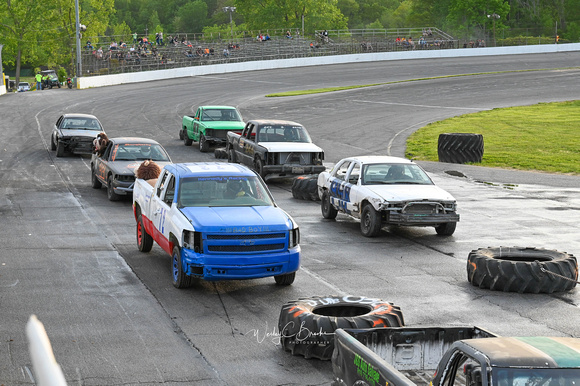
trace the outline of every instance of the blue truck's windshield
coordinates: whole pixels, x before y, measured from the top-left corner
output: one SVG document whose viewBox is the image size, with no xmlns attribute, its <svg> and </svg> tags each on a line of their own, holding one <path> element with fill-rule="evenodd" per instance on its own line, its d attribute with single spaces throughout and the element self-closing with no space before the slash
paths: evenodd
<svg viewBox="0 0 580 386">
<path fill-rule="evenodd" d="M 227 207 L 250 206 L 272 206 L 273 202 L 266 186 L 256 176 L 211 176 L 207 177 L 191 177 L 185 178 L 180 181 L 178 197 L 178 207 Z"/>
</svg>

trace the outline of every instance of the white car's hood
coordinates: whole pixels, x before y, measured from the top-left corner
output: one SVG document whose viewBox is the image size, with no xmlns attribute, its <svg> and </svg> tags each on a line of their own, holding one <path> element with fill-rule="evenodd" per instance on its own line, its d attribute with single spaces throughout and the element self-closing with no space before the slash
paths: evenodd
<svg viewBox="0 0 580 386">
<path fill-rule="evenodd" d="M 312 143 L 288 142 L 258 142 L 259 145 L 267 149 L 268 152 L 322 152 L 321 148 Z"/>
<path fill-rule="evenodd" d="M 68 137 L 78 136 L 87 137 L 96 137 L 99 133 L 103 132 L 100 130 L 96 130 L 74 129 L 61 129 L 61 132 L 63 136 Z"/>
<path fill-rule="evenodd" d="M 387 201 L 407 201 L 422 200 L 445 201 L 455 201 L 455 198 L 449 193 L 435 185 L 418 185 L 406 184 L 404 185 L 380 185 L 366 186 L 370 190 Z"/>
</svg>

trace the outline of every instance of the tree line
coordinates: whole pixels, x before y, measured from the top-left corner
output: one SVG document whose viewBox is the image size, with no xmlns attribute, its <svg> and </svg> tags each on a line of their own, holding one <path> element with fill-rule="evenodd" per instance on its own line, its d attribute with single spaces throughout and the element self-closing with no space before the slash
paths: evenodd
<svg viewBox="0 0 580 386">
<path fill-rule="evenodd" d="M 500 36 L 560 37 L 560 41 L 577 42 L 580 37 L 580 1 L 576 0 L 321 0 L 164 0 L 79 0 L 80 20 L 88 28 L 83 34 L 83 46 L 88 39 L 95 43 L 107 36 L 128 39 L 134 32 L 153 41 L 156 33 L 161 32 L 165 35 L 220 34 L 227 37 L 232 31 L 236 37 L 245 31 L 289 29 L 303 31 L 308 36 L 317 30 L 374 29 L 436 27 L 460 39 L 475 39 L 488 37 L 491 30 Z M 5 0 L 0 7 L 0 42 L 3 46 L 2 57 L 4 69 L 15 69 L 18 78 L 21 68 L 36 68 L 40 66 L 64 67 L 71 73 L 74 67 L 76 29 L 74 0 Z"/>
</svg>

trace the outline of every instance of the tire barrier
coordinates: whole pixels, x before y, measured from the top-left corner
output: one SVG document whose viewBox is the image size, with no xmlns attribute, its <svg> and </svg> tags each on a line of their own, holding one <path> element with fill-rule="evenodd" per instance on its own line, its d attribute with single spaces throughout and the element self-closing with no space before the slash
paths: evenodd
<svg viewBox="0 0 580 386">
<path fill-rule="evenodd" d="M 475 163 L 480 163 L 483 157 L 484 145 L 483 137 L 481 134 L 463 133 L 444 133 L 439 135 L 438 142 L 438 156 L 439 162 L 454 163 L 462 164 L 470 162 Z"/>
<path fill-rule="evenodd" d="M 226 159 L 228 158 L 228 154 L 225 148 L 217 148 L 214 150 L 214 154 L 215 158 L 220 159 Z"/>
<path fill-rule="evenodd" d="M 317 183 L 318 175 L 308 175 L 306 176 L 299 176 L 294 179 L 292 185 L 292 194 L 294 198 L 304 200 L 320 201 L 320 198 L 318 194 L 318 188 Z"/>
<path fill-rule="evenodd" d="M 575 287 L 578 276 L 577 260 L 574 256 L 565 252 L 531 247 L 524 248 L 520 247 L 491 247 L 474 250 L 469 253 L 467 261 L 467 272 L 468 280 L 472 285 L 487 289 L 508 292 L 531 293 L 550 293 L 570 290 Z"/>
<path fill-rule="evenodd" d="M 399 307 L 380 299 L 352 296 L 316 296 L 290 301 L 282 306 L 278 324 L 282 347 L 294 355 L 301 355 L 307 358 L 317 358 L 323 360 L 330 360 L 334 347 L 334 331 L 339 328 L 404 327 L 403 315 Z"/>
</svg>

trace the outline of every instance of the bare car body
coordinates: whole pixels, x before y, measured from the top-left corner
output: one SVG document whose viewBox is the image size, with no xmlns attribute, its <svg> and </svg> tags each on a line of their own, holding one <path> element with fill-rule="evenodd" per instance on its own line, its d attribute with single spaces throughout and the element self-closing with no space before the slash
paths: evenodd
<svg viewBox="0 0 580 386">
<path fill-rule="evenodd" d="M 420 166 L 409 160 L 403 158 L 380 156 L 363 156 L 346 158 L 338 162 L 331 171 L 320 173 L 317 183 L 321 204 L 323 218 L 335 219 L 339 211 L 361 220 L 361 232 L 364 236 L 371 237 L 378 235 L 382 227 L 386 225 L 409 226 L 434 226 L 437 234 L 449 236 L 454 233 L 459 216 L 456 212 L 456 201 L 452 195 L 437 186 Z"/>
</svg>

